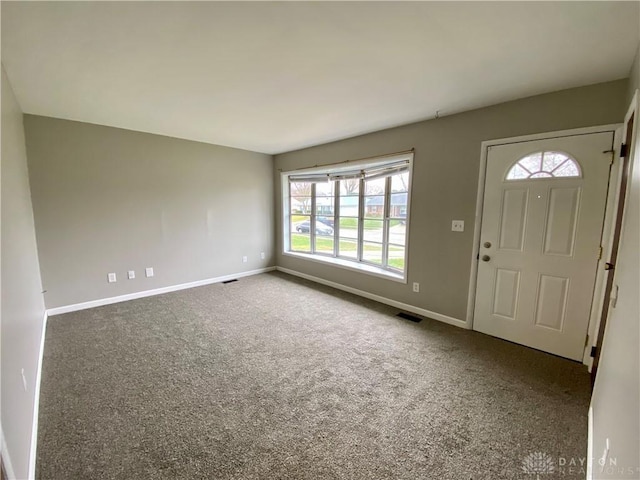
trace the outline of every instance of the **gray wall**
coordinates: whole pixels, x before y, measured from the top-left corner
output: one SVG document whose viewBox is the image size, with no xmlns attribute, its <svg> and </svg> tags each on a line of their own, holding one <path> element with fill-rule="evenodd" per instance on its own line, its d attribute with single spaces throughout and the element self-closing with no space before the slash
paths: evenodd
<svg viewBox="0 0 640 480">
<path fill-rule="evenodd" d="M 614 283 L 619 287 L 617 305 L 610 310 L 591 405 L 593 412 L 593 436 L 590 440 L 593 446 L 593 456 L 597 459 L 601 457 L 606 445 L 606 439 L 610 441 L 610 457 L 618 462 L 617 468 L 600 473 L 598 466 L 594 469 L 594 478 L 638 478 L 640 470 L 640 359 L 638 350 L 640 342 L 640 308 L 638 297 L 640 290 L 640 257 L 639 253 L 640 235 L 640 112 L 635 113 L 635 135 L 629 189 L 623 223 L 623 228 L 618 260 L 614 274 Z M 640 87 L 640 47 L 630 77 L 630 86 L 627 101 L 631 103 L 633 92 Z"/>
<path fill-rule="evenodd" d="M 627 96 L 626 100 L 626 104 L 629 105 L 632 100 L 635 90 L 639 88 L 640 84 L 640 45 L 635 56 L 634 62 L 630 71 L 628 82 Z"/>
<path fill-rule="evenodd" d="M 466 314 L 481 141 L 542 132 L 621 122 L 625 107 L 626 79 L 542 95 L 429 121 L 409 125 L 275 156 L 276 210 L 277 225 L 282 223 L 279 171 L 332 163 L 415 148 L 409 242 L 408 285 L 282 255 L 282 229 L 277 227 L 277 265 L 281 266 L 459 319 L 464 320 Z M 465 220 L 465 231 L 461 233 L 451 232 L 452 219 Z M 411 282 L 420 282 L 420 293 L 411 292 Z"/>
<path fill-rule="evenodd" d="M 46 306 L 51 308 L 242 272 L 273 265 L 273 159 L 269 155 L 149 134 L 45 117 L 25 115 L 25 130 L 38 246 Z M 118 283 L 107 284 L 108 272 L 117 272 Z M 144 278 L 144 267 L 154 267 L 154 278 Z M 127 270 L 135 270 L 137 277 L 133 281 L 126 278 Z M 265 252 L 266 258 L 260 259 L 260 252 Z M 241 262 L 246 254 L 248 263 Z"/>
<path fill-rule="evenodd" d="M 23 116 L 3 67 L 1 83 L 2 114 L 1 121 L 1 196 L 1 287 L 1 420 L 10 461 L 17 479 L 28 478 L 28 471 L 35 397 L 36 380 L 44 313 L 44 307 L 29 184 L 23 125 Z M 23 386 L 22 368 L 26 379 L 26 392 Z"/>
</svg>

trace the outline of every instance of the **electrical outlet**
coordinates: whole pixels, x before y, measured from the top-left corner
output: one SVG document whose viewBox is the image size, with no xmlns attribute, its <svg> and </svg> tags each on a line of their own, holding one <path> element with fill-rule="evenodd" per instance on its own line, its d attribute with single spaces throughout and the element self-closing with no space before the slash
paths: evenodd
<svg viewBox="0 0 640 480">
<path fill-rule="evenodd" d="M 153 267 L 149 267 L 145 268 L 145 274 L 147 278 L 155 276 L 154 275 L 154 271 Z"/>
<path fill-rule="evenodd" d="M 264 260 L 266 258 L 265 253 L 266 252 L 261 252 L 260 256 L 262 257 L 260 258 Z"/>
<path fill-rule="evenodd" d="M 135 271 L 131 270 L 129 271 L 128 272 L 128 279 L 135 279 Z"/>
<path fill-rule="evenodd" d="M 242 258 L 242 262 L 245 263 L 249 262 L 248 261 L 248 257 L 247 256 L 243 256 Z"/>
<path fill-rule="evenodd" d="M 24 390 L 26 393 L 27 389 L 27 382 L 25 374 L 24 368 L 21 369 L 21 374 L 23 385 Z"/>
<path fill-rule="evenodd" d="M 117 280 L 116 273 L 109 273 L 108 276 L 108 283 L 115 283 Z"/>
<path fill-rule="evenodd" d="M 454 231 L 459 232 L 463 232 L 464 230 L 464 221 L 462 220 L 453 220 L 451 230 Z"/>
<path fill-rule="evenodd" d="M 413 282 L 413 292 L 414 292 L 418 293 L 420 288 L 419 283 L 417 282 Z"/>
</svg>

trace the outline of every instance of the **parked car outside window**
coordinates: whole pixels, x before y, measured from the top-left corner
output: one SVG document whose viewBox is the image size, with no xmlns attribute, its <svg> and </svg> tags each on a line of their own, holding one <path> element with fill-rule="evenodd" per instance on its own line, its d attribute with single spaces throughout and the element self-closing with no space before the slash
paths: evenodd
<svg viewBox="0 0 640 480">
<path fill-rule="evenodd" d="M 317 235 L 322 235 L 329 236 L 333 235 L 334 231 L 332 227 L 325 224 L 321 222 L 316 222 L 315 231 Z M 298 223 L 295 228 L 298 233 L 310 233 L 310 221 L 309 220 Z"/>
</svg>

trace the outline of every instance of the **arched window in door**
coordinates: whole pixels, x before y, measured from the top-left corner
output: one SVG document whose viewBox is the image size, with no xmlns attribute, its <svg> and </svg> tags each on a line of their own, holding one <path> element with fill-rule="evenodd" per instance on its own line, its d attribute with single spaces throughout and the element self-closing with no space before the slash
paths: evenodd
<svg viewBox="0 0 640 480">
<path fill-rule="evenodd" d="M 581 177 L 581 171 L 578 162 L 566 154 L 561 152 L 553 151 L 546 151 L 544 152 L 537 152 L 526 156 L 520 159 L 511 167 L 506 176 L 506 180 L 523 180 L 541 178 L 556 178 L 577 177 Z"/>
</svg>

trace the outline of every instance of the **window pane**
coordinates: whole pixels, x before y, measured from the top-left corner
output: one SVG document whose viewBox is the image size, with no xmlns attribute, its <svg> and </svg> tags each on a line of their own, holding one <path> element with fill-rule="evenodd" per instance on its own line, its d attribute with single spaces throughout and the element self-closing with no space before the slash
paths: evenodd
<svg viewBox="0 0 640 480">
<path fill-rule="evenodd" d="M 334 192 L 335 182 L 324 182 L 316 183 L 316 197 L 334 197 Z"/>
<path fill-rule="evenodd" d="M 405 248 L 400 246 L 394 245 L 388 245 L 388 267 L 395 268 L 404 271 L 405 261 L 404 257 L 405 255 Z"/>
<path fill-rule="evenodd" d="M 294 222 L 294 216 L 292 216 L 291 229 L 291 250 L 296 251 L 309 252 L 311 251 L 310 234 L 310 216 L 296 216 Z"/>
<path fill-rule="evenodd" d="M 359 197 L 355 196 L 339 196 L 340 206 L 340 216 L 352 216 L 357 217 L 359 214 Z"/>
<path fill-rule="evenodd" d="M 565 155 L 558 152 L 544 152 L 543 157 L 543 164 L 542 169 L 547 172 L 551 172 L 552 171 L 559 166 L 569 158 Z"/>
<path fill-rule="evenodd" d="M 542 164 L 542 153 L 536 153 L 525 157 L 521 159 L 518 163 L 520 165 L 531 173 L 536 172 L 541 170 Z"/>
<path fill-rule="evenodd" d="M 383 220 L 364 220 L 364 229 L 363 236 L 365 241 L 371 241 L 381 243 L 383 242 Z"/>
<path fill-rule="evenodd" d="M 334 215 L 318 215 L 316 218 L 316 223 L 319 224 L 323 224 L 319 226 L 328 226 L 332 228 L 332 229 L 335 228 L 335 219 Z"/>
<path fill-rule="evenodd" d="M 410 173 L 406 172 L 398 175 L 393 175 L 391 178 L 391 192 L 407 192 L 409 184 L 409 174 Z"/>
<path fill-rule="evenodd" d="M 365 209 L 364 216 L 368 218 L 382 218 L 384 214 L 385 196 L 368 196 L 364 197 L 365 205 Z"/>
<path fill-rule="evenodd" d="M 507 176 L 507 180 L 514 180 L 525 179 L 529 177 L 530 173 L 522 167 L 517 164 L 512 167 Z"/>
<path fill-rule="evenodd" d="M 580 169 L 576 162 L 566 155 L 560 152 L 538 152 L 538 153 L 530 155 L 519 160 L 516 164 L 512 166 L 507 175 L 507 180 L 514 180 L 557 177 L 580 177 Z"/>
<path fill-rule="evenodd" d="M 291 231 L 299 233 L 310 233 L 310 217 L 302 215 L 291 215 Z"/>
<path fill-rule="evenodd" d="M 310 234 L 291 233 L 291 250 L 296 251 L 306 252 L 310 252 Z"/>
<path fill-rule="evenodd" d="M 391 203 L 389 211 L 389 216 L 392 218 L 406 218 L 407 208 L 408 193 L 392 193 L 390 199 Z"/>
<path fill-rule="evenodd" d="M 363 260 L 369 262 L 377 264 L 382 264 L 382 245 L 375 243 L 364 242 L 363 247 Z"/>
<path fill-rule="evenodd" d="M 328 224 L 316 220 L 315 227 L 316 238 L 325 237 L 333 237 L 334 233 L 334 229 L 330 225 L 326 225 Z"/>
<path fill-rule="evenodd" d="M 293 198 L 293 196 L 307 197 L 311 196 L 312 188 L 312 182 L 290 182 L 290 194 Z"/>
<path fill-rule="evenodd" d="M 386 178 L 382 177 L 384 178 L 380 178 L 368 181 L 365 181 L 365 195 L 384 195 L 385 192 Z"/>
<path fill-rule="evenodd" d="M 311 197 L 291 197 L 290 202 L 290 212 L 293 214 L 311 214 Z"/>
<path fill-rule="evenodd" d="M 389 222 L 389 243 L 400 245 L 406 245 L 406 222 L 399 220 L 395 219 L 391 219 Z"/>
<path fill-rule="evenodd" d="M 351 238 L 357 239 L 358 231 L 358 219 L 351 217 L 343 217 L 341 216 L 339 220 L 339 233 L 340 237 Z"/>
<path fill-rule="evenodd" d="M 357 257 L 357 240 L 353 238 L 342 238 L 341 236 L 339 243 L 339 248 L 338 255 L 341 256 L 356 259 Z"/>
<path fill-rule="evenodd" d="M 338 183 L 340 183 L 340 195 L 343 196 L 349 195 L 351 196 L 355 196 L 359 195 L 359 191 L 360 181 L 359 179 L 349 179 L 347 180 L 342 180 Z"/>
<path fill-rule="evenodd" d="M 569 160 L 553 172 L 554 176 L 559 177 L 576 177 L 581 176 L 577 166 L 572 160 Z"/>
<path fill-rule="evenodd" d="M 334 216 L 334 197 L 316 197 L 316 215 L 323 215 Z"/>
<path fill-rule="evenodd" d="M 334 236 L 316 236 L 316 242 L 315 249 L 316 247 L 316 252 L 321 253 L 333 255 L 334 251 Z"/>
</svg>

